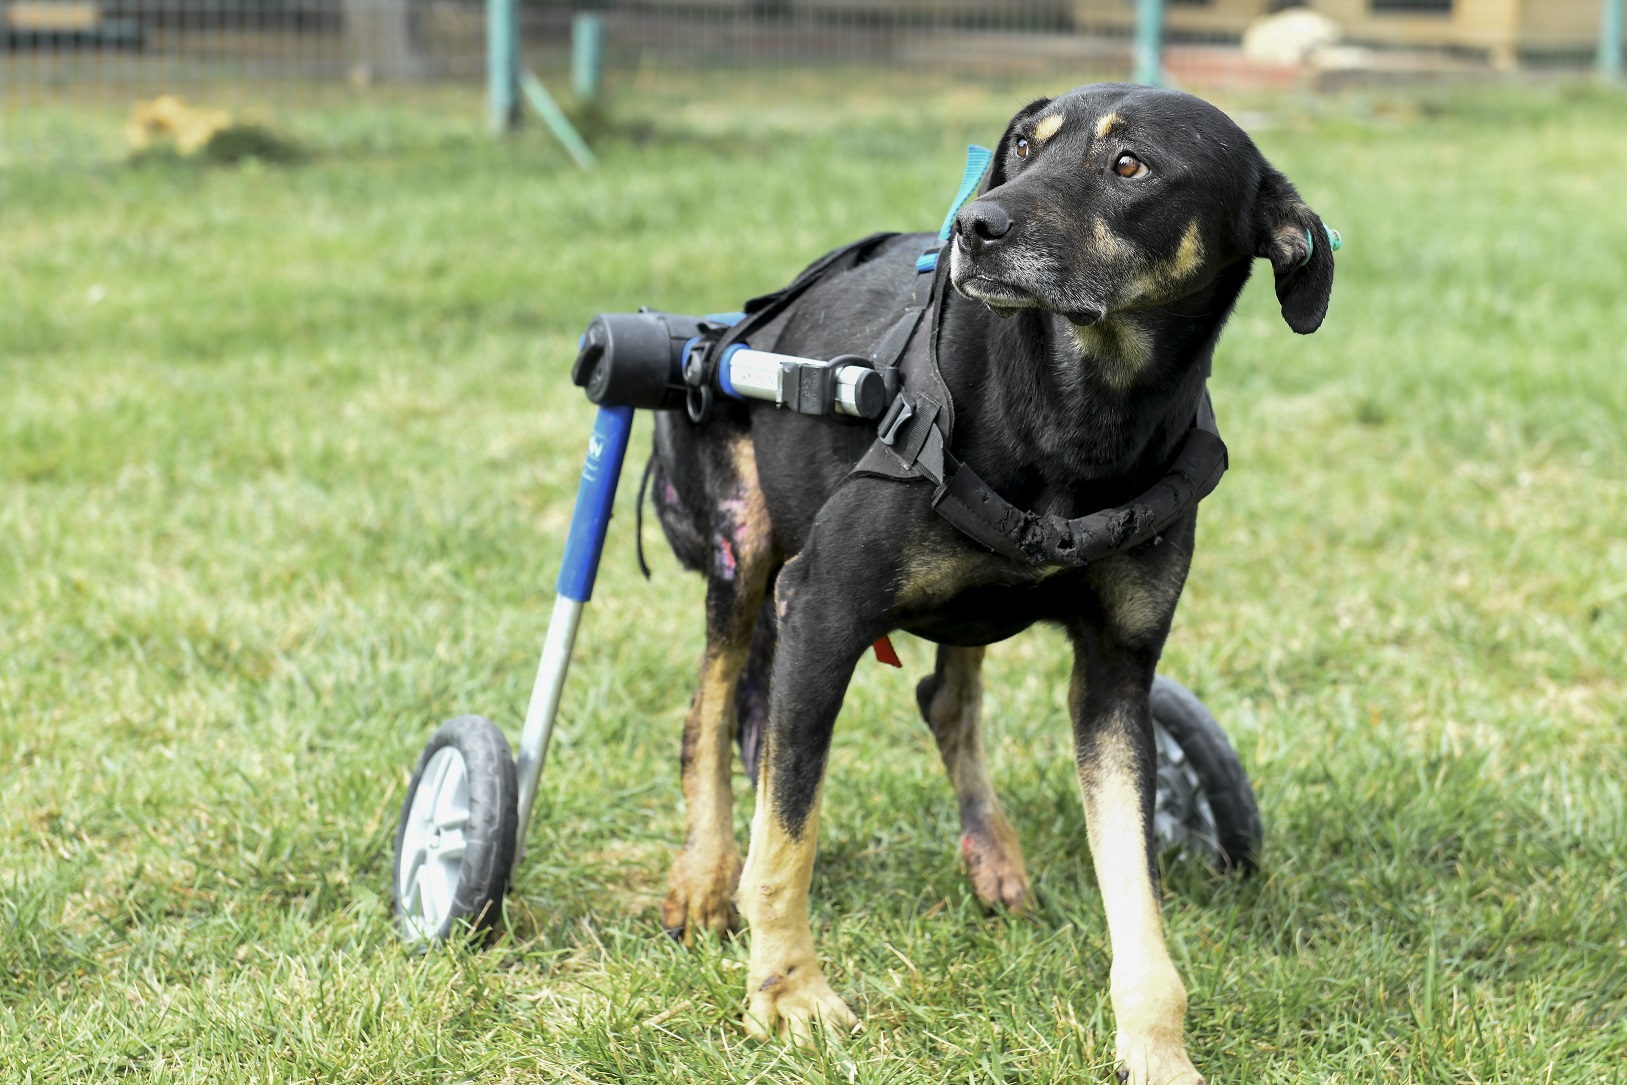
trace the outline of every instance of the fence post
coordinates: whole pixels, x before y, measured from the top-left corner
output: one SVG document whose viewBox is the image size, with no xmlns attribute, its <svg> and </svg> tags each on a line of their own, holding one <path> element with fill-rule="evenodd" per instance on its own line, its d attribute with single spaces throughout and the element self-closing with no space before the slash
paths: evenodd
<svg viewBox="0 0 1627 1085">
<path fill-rule="evenodd" d="M 490 127 L 494 133 L 501 134 L 517 126 L 519 118 L 518 78 L 519 64 L 517 25 L 517 0 L 487 0 L 488 106 Z"/>
<path fill-rule="evenodd" d="M 582 13 L 575 16 L 572 26 L 572 94 L 579 103 L 589 103 L 598 100 L 600 89 L 604 33 L 604 23 L 601 15 Z"/>
<path fill-rule="evenodd" d="M 1147 86 L 1160 86 L 1162 81 L 1163 0 L 1137 0 L 1137 20 L 1134 50 L 1134 66 L 1133 81 Z"/>
<path fill-rule="evenodd" d="M 1598 56 L 1598 66 L 1601 77 L 1615 83 L 1621 80 L 1623 73 L 1624 0 L 1602 0 L 1601 29 Z"/>
</svg>

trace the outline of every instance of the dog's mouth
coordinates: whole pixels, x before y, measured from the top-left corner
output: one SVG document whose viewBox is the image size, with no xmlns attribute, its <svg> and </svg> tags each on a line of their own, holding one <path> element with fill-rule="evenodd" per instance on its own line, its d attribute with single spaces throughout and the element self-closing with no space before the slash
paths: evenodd
<svg viewBox="0 0 1627 1085">
<path fill-rule="evenodd" d="M 1048 303 L 1029 292 L 1003 281 L 979 275 L 969 275 L 958 280 L 952 278 L 952 284 L 959 293 L 972 300 L 982 302 L 1001 318 L 1009 318 L 1020 310 L 1034 308 L 1056 313 L 1064 317 L 1077 327 L 1089 327 L 1105 317 L 1105 309 L 1095 306 L 1061 308 Z"/>
<path fill-rule="evenodd" d="M 1009 316 L 1019 309 L 1040 307 L 1040 302 L 1032 295 L 1001 281 L 981 276 L 970 276 L 952 283 L 962 295 L 970 299 L 984 303 L 1001 316 Z"/>
<path fill-rule="evenodd" d="M 974 266 L 971 258 L 965 252 L 960 243 L 952 245 L 950 275 L 951 283 L 958 292 L 969 299 L 981 302 L 1003 317 L 1009 317 L 1019 309 L 1041 307 L 1041 302 L 1031 293 L 1002 279 L 990 276 Z"/>
<path fill-rule="evenodd" d="M 1026 287 L 990 274 L 983 268 L 978 267 L 960 245 L 956 244 L 951 251 L 950 282 L 963 297 L 986 304 L 998 317 L 1009 318 L 1021 309 L 1040 309 L 1061 315 L 1078 327 L 1087 327 L 1102 319 L 1106 308 L 1095 304 L 1059 304 Z"/>
</svg>

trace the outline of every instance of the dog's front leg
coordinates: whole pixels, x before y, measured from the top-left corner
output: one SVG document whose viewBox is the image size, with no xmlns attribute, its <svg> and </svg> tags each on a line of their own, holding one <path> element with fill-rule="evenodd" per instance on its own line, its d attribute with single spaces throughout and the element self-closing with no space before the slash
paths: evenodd
<svg viewBox="0 0 1627 1085">
<path fill-rule="evenodd" d="M 1157 653 L 1130 649 L 1117 640 L 1110 629 L 1075 629 L 1075 666 L 1070 692 L 1079 779 L 1083 795 L 1090 848 L 1107 920 L 1112 957 L 1109 986 L 1117 1025 L 1116 1052 L 1121 1078 L 1136 1085 L 1203 1085 L 1185 1050 L 1183 1035 L 1186 991 L 1167 951 L 1162 933 L 1152 839 L 1156 757 L 1153 743 L 1149 693 Z"/>
<path fill-rule="evenodd" d="M 823 568 L 811 547 L 782 570 L 776 590 L 780 640 L 771 684 L 769 717 L 759 775 L 750 847 L 737 900 L 751 934 L 746 1029 L 760 1040 L 776 1034 L 794 1042 L 807 1042 L 814 1024 L 845 1031 L 857 1026 L 857 1018 L 825 980 L 815 954 L 808 905 L 825 768 L 833 726 L 854 667 L 867 645 L 867 620 L 836 569 Z"/>
</svg>

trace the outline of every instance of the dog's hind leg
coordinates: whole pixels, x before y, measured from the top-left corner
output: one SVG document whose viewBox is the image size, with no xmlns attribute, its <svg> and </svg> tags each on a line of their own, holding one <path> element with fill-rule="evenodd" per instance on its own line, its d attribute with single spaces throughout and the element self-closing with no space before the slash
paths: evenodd
<svg viewBox="0 0 1627 1085">
<path fill-rule="evenodd" d="M 763 737 L 767 723 L 770 684 L 777 641 L 777 624 L 770 585 L 761 608 L 752 639 L 747 663 L 737 685 L 735 700 L 738 723 L 736 737 L 742 763 L 751 782 L 755 787 Z"/>
<path fill-rule="evenodd" d="M 744 439 L 731 445 L 732 463 L 715 481 L 716 508 L 710 517 L 710 564 L 707 570 L 706 641 L 698 689 L 685 722 L 682 749 L 682 782 L 685 801 L 685 842 L 669 873 L 668 893 L 660 911 L 664 928 L 689 944 L 698 930 L 727 931 L 736 921 L 733 899 L 741 864 L 733 823 L 733 741 L 736 729 L 736 691 L 749 657 L 754 628 L 775 561 L 769 521 L 757 483 L 751 443 Z"/>
<path fill-rule="evenodd" d="M 960 846 L 975 893 L 987 906 L 1003 905 L 1020 913 L 1028 902 L 1029 882 L 1019 842 L 992 787 L 980 735 L 980 713 L 982 698 L 981 670 L 985 649 L 938 646 L 935 673 L 921 680 L 916 697 L 922 714 L 934 736 L 958 802 L 962 828 Z"/>
</svg>

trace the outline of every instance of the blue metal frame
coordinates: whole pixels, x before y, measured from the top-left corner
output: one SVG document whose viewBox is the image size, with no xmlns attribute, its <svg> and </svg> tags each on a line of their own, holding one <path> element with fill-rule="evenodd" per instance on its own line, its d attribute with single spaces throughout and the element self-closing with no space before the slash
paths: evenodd
<svg viewBox="0 0 1627 1085">
<path fill-rule="evenodd" d="M 612 513 L 613 503 L 632 429 L 634 408 L 627 406 L 600 406 L 590 438 L 556 588 L 561 596 L 583 604 L 590 600 Z"/>
</svg>

